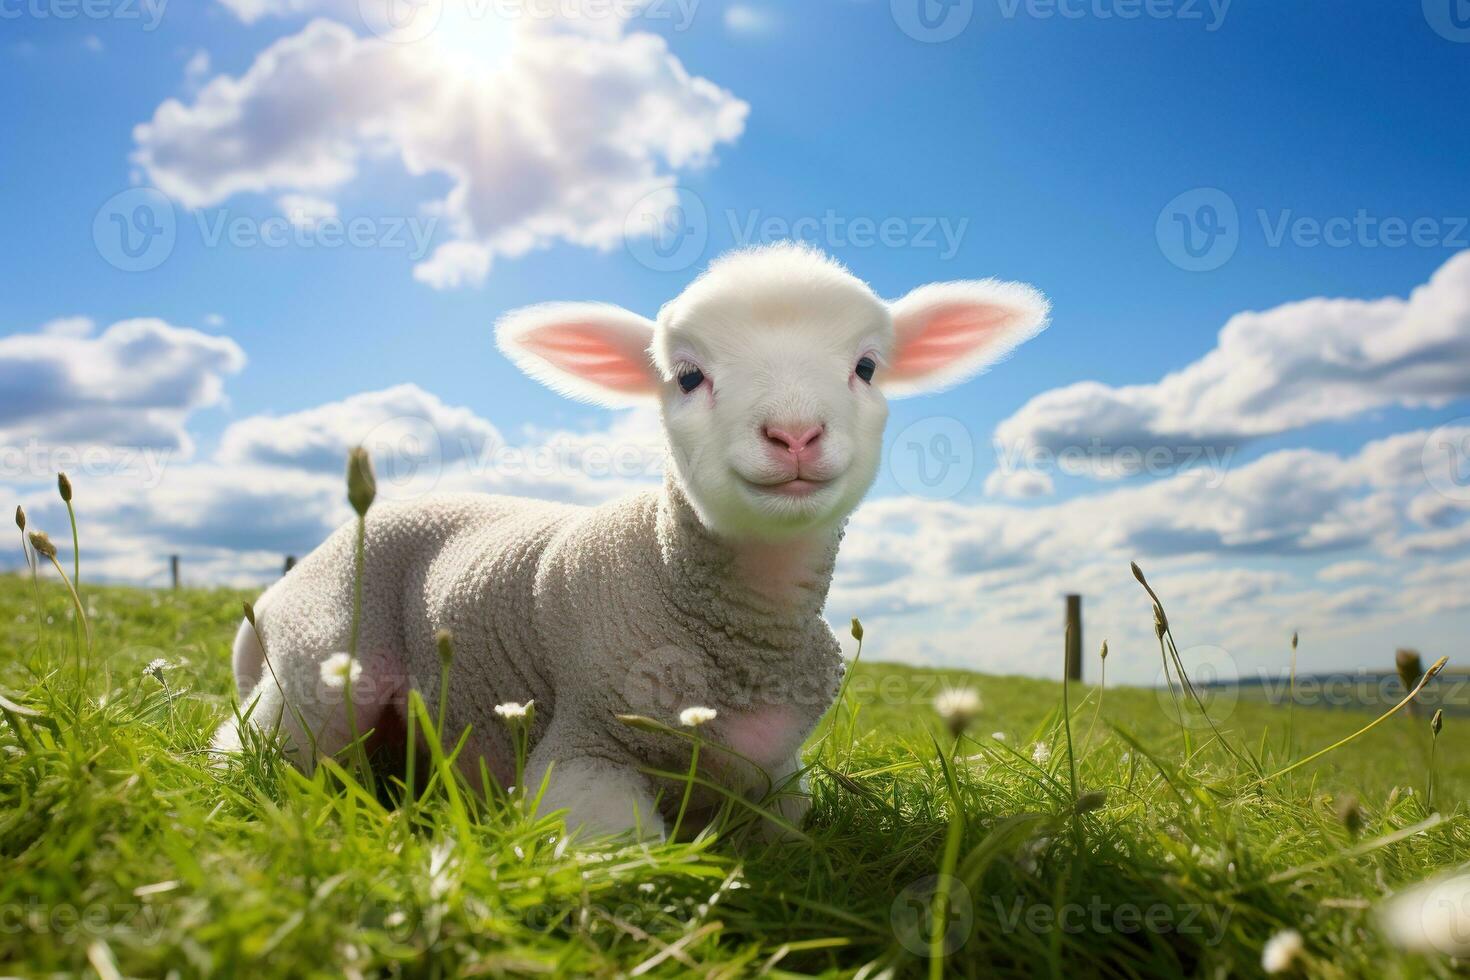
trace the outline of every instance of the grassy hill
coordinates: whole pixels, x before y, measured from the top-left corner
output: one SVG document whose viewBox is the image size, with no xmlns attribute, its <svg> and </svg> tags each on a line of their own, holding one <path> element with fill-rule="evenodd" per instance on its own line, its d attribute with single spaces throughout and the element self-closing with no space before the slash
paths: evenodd
<svg viewBox="0 0 1470 980">
<path fill-rule="evenodd" d="M 1448 720 L 1435 753 L 1435 799 L 1428 801 L 1429 721 L 1400 714 L 1310 765 L 1272 775 L 1372 721 L 1373 713 L 1300 709 L 1289 710 L 1260 696 L 1203 689 L 1220 734 L 1195 710 L 1180 717 L 1166 691 L 1073 687 L 1069 743 L 1060 684 L 881 664 L 883 637 L 871 633 L 845 703 L 809 747 L 815 803 L 802 840 L 767 845 L 752 839 L 734 807 L 714 835 L 662 845 L 567 846 L 556 820 L 475 798 L 433 759 L 416 795 L 383 770 L 372 793 L 340 767 L 305 778 L 261 745 L 221 769 L 203 751 L 230 704 L 228 646 L 244 595 L 227 591 L 162 592 L 82 586 L 94 647 L 80 686 L 70 598 L 54 577 L 43 578 L 40 619 L 30 579 L 0 578 L 0 862 L 0 973 L 202 974 L 383 975 L 889 975 L 1153 977 L 1260 973 L 1262 945 L 1280 930 L 1299 930 L 1306 948 L 1295 969 L 1318 976 L 1450 975 L 1456 964 L 1442 953 L 1406 953 L 1386 940 L 1375 909 L 1397 888 L 1470 860 L 1462 804 L 1470 779 L 1462 721 Z M 939 722 L 931 701 L 947 685 L 979 690 L 984 709 L 957 743 Z M 1355 794 L 1360 806 L 1344 821 L 1344 801 Z M 163 659 L 162 680 L 143 669 Z"/>
</svg>

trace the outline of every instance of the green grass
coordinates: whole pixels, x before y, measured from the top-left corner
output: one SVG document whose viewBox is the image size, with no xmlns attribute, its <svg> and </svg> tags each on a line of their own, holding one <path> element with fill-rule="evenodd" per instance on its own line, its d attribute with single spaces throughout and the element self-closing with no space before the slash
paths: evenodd
<svg viewBox="0 0 1470 980">
<path fill-rule="evenodd" d="M 42 578 L 45 611 L 39 646 L 34 592 L 26 578 L 0 578 L 0 694 L 32 716 L 6 709 L 0 741 L 0 974 L 97 973 L 200 975 L 809 975 L 1101 976 L 1256 975 L 1265 939 L 1287 927 L 1306 937 L 1305 973 L 1324 976 L 1450 975 L 1452 961 L 1399 954 L 1378 935 L 1372 906 L 1397 887 L 1467 861 L 1470 839 L 1460 807 L 1470 776 L 1459 719 L 1448 720 L 1438 751 L 1437 824 L 1390 843 L 1383 839 L 1427 821 L 1428 719 L 1396 716 L 1321 761 L 1278 779 L 1261 778 L 1363 726 L 1369 713 L 1296 709 L 1294 755 L 1285 754 L 1286 710 L 1252 698 L 1215 706 L 1232 754 L 1203 726 L 1182 734 L 1167 695 L 1140 689 L 1108 689 L 1095 728 L 1096 690 L 1070 690 L 1078 794 L 1106 791 L 1105 801 L 1077 815 L 1058 683 L 862 664 L 813 775 L 814 804 L 803 841 L 766 845 L 717 834 L 682 843 L 566 848 L 555 819 L 531 819 L 437 778 L 415 800 L 381 803 L 338 768 L 305 778 L 260 744 L 224 769 L 211 767 L 204 747 L 231 705 L 228 648 L 244 595 L 227 591 L 157 592 L 83 585 L 96 650 L 80 691 L 70 599 L 52 572 Z M 942 683 L 975 685 L 985 710 L 956 747 L 928 705 Z M 938 872 L 949 872 L 947 932 L 924 932 Z M 1336 814 L 1346 792 L 1360 796 L 1366 823 L 1354 839 Z M 865 657 L 882 658 L 884 637 L 869 629 Z M 170 663 L 162 684 L 142 669 L 157 657 Z M 1050 748 L 1049 762 L 1032 761 L 1037 741 Z M 1110 660 L 1159 655 L 1114 649 Z M 922 956 L 937 937 L 944 959 Z"/>
</svg>

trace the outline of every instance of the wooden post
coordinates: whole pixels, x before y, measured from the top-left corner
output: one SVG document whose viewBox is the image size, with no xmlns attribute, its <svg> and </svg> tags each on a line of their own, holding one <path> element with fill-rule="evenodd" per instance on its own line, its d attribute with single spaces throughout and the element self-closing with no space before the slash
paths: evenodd
<svg viewBox="0 0 1470 980">
<path fill-rule="evenodd" d="M 1082 681 L 1082 615 L 1081 611 L 1082 597 L 1077 594 L 1067 594 L 1066 599 L 1066 676 L 1071 681 Z"/>
<path fill-rule="evenodd" d="M 170 556 L 170 566 L 171 572 L 172 588 L 176 590 L 180 587 L 180 557 L 176 554 Z"/>
<path fill-rule="evenodd" d="M 290 572 L 297 562 L 296 556 L 292 555 L 286 555 L 284 561 L 283 575 Z"/>
</svg>

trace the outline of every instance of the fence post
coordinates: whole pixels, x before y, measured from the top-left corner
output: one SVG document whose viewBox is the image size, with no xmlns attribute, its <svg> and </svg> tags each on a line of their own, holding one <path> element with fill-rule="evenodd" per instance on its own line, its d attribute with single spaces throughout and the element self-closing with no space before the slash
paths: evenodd
<svg viewBox="0 0 1470 980">
<path fill-rule="evenodd" d="M 1066 675 L 1068 680 L 1081 682 L 1082 678 L 1082 597 L 1078 594 L 1067 594 L 1066 599 Z"/>
</svg>

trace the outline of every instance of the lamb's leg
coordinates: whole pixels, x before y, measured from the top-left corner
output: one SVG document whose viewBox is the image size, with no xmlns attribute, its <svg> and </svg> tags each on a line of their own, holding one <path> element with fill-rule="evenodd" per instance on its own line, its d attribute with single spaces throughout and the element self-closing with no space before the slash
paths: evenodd
<svg viewBox="0 0 1470 980">
<path fill-rule="evenodd" d="M 353 713 L 349 716 L 344 689 L 322 677 L 322 664 L 334 654 L 293 652 L 272 657 L 273 670 L 267 669 L 251 691 L 242 694 L 240 712 L 248 715 L 248 725 L 283 741 L 287 757 L 306 772 L 313 771 L 317 755 L 333 756 L 353 741 L 353 721 L 359 734 L 378 728 L 390 711 L 401 703 L 407 686 L 399 657 L 375 651 L 360 656 L 361 672 L 351 686 Z M 233 716 L 220 727 L 213 740 L 213 751 L 224 753 L 239 751 L 243 739 Z"/>
<path fill-rule="evenodd" d="M 767 804 L 790 826 L 799 829 L 811 807 L 809 782 L 799 750 L 772 772 L 772 785 L 775 799 Z M 792 836 L 787 828 L 771 820 L 763 820 L 762 834 L 769 839 L 788 838 Z"/>
<path fill-rule="evenodd" d="M 611 836 L 631 833 L 642 839 L 661 839 L 665 830 L 648 778 L 630 764 L 623 765 L 585 755 L 559 736 L 559 726 L 554 722 L 528 760 L 526 771 L 528 791 L 535 795 L 545 778 L 546 788 L 539 805 L 539 813 L 566 810 L 565 822 L 570 833 L 580 831 L 583 837 Z"/>
</svg>

